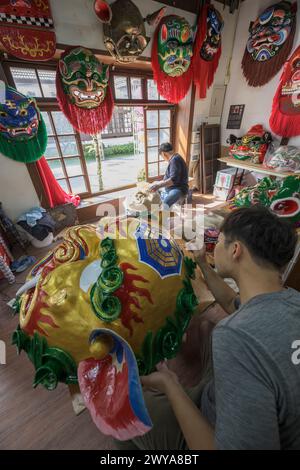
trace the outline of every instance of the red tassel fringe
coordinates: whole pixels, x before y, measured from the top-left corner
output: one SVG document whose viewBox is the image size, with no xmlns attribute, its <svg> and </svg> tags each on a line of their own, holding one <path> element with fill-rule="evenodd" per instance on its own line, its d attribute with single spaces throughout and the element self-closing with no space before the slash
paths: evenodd
<svg viewBox="0 0 300 470">
<path fill-rule="evenodd" d="M 212 61 L 207 61 L 203 60 L 200 54 L 201 49 L 207 33 L 207 20 L 208 10 L 209 4 L 205 4 L 200 12 L 199 17 L 198 28 L 194 47 L 193 66 L 193 77 L 194 83 L 197 89 L 197 94 L 200 99 L 206 98 L 207 91 L 213 83 L 215 73 L 218 67 L 221 54 L 222 50 L 221 45 L 220 46 L 217 53 Z"/>
<path fill-rule="evenodd" d="M 95 135 L 101 132 L 107 125 L 111 119 L 114 107 L 114 102 L 109 84 L 107 87 L 106 97 L 99 107 L 92 109 L 86 109 L 80 108 L 70 102 L 68 97 L 65 93 L 62 86 L 59 69 L 57 67 L 56 78 L 56 83 L 57 99 L 61 110 L 75 129 L 79 132 L 90 135 Z M 69 51 L 68 49 L 62 57 Z"/>
<path fill-rule="evenodd" d="M 169 102 L 176 104 L 182 100 L 187 94 L 191 85 L 193 76 L 193 68 L 191 63 L 189 68 L 186 73 L 179 77 L 171 77 L 161 70 L 158 58 L 158 36 L 160 28 L 162 21 L 165 21 L 166 17 L 164 17 L 160 22 L 155 32 L 153 40 L 151 59 L 154 78 L 156 83 L 159 94 Z"/>
<path fill-rule="evenodd" d="M 291 77 L 292 69 L 292 64 L 294 60 L 300 53 L 300 47 L 299 45 L 293 54 L 286 63 L 282 74 L 280 80 L 276 93 L 273 99 L 272 109 L 271 114 L 269 121 L 270 126 L 272 131 L 277 135 L 289 138 L 300 135 L 300 109 L 298 115 L 291 115 L 283 114 L 280 108 L 280 103 L 281 91 L 282 87 L 287 81 Z"/>
</svg>

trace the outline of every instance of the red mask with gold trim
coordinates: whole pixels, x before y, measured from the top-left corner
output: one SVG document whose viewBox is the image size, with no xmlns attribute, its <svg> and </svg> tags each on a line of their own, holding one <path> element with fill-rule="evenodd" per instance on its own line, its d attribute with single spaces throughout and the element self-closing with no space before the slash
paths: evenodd
<svg viewBox="0 0 300 470">
<path fill-rule="evenodd" d="M 0 42 L 6 52 L 20 59 L 32 61 L 45 61 L 49 60 L 54 56 L 56 49 L 56 38 L 54 30 L 54 25 L 49 0 L 0 0 L 0 13 L 1 17 L 0 30 Z"/>
<path fill-rule="evenodd" d="M 108 83 L 109 77 L 109 66 L 101 63 L 91 51 L 83 47 L 75 47 L 67 50 L 61 57 L 58 65 L 56 78 L 57 98 L 61 109 L 74 128 L 83 133 L 91 135 L 95 135 L 102 131 L 110 121 L 112 114 L 114 105 L 110 87 Z"/>
<path fill-rule="evenodd" d="M 263 163 L 265 155 L 272 140 L 271 134 L 264 129 L 262 125 L 255 125 L 243 136 L 240 138 L 238 138 L 233 135 L 230 136 L 226 142 L 230 144 L 229 155 L 239 160 L 244 160 L 251 159 L 252 163 Z"/>
</svg>

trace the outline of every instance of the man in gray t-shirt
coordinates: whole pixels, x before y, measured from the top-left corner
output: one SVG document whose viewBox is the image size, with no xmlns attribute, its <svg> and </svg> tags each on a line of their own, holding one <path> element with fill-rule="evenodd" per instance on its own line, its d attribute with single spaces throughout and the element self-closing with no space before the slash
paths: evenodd
<svg viewBox="0 0 300 470">
<path fill-rule="evenodd" d="M 145 388 L 158 390 L 161 394 L 145 393 L 147 405 L 154 423 L 153 429 L 144 436 L 123 444 L 118 443 L 119 448 L 163 450 L 188 449 L 300 449 L 300 293 L 292 289 L 283 289 L 280 272 L 293 256 L 297 237 L 291 226 L 264 208 L 253 207 L 236 210 L 228 216 L 223 225 L 215 253 L 215 262 L 218 274 L 207 264 L 203 250 L 194 254 L 209 287 L 217 300 L 229 315 L 215 327 L 212 337 L 212 379 L 187 394 L 181 387 L 174 373 L 169 370 L 165 364 L 158 365 L 158 371 L 141 379 Z M 222 280 L 226 277 L 233 278 L 239 287 L 239 296 Z"/>
<path fill-rule="evenodd" d="M 215 442 L 218 449 L 300 449 L 300 364 L 296 365 L 300 358 L 300 293 L 292 289 L 259 295 L 246 302 L 238 311 L 219 323 L 213 333 L 213 362 L 214 378 L 204 389 L 201 396 L 201 408 L 203 415 L 215 426 Z M 298 339 L 299 355 L 295 350 Z"/>
</svg>

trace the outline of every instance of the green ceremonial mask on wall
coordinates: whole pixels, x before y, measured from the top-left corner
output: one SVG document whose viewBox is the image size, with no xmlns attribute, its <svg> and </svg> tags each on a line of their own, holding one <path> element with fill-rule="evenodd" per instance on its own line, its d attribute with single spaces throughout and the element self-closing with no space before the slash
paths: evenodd
<svg viewBox="0 0 300 470">
<path fill-rule="evenodd" d="M 59 68 L 63 89 L 65 93 L 68 97 L 71 103 L 81 108 L 91 109 L 96 108 L 103 102 L 106 96 L 109 76 L 109 66 L 102 64 L 91 51 L 82 47 L 79 47 L 72 50 L 59 61 Z"/>
<path fill-rule="evenodd" d="M 162 22 L 158 37 L 158 49 L 159 63 L 162 70 L 168 75 L 172 77 L 178 77 L 184 74 L 189 69 L 193 53 L 193 31 L 187 20 L 181 17 L 175 16 L 169 16 Z"/>
</svg>

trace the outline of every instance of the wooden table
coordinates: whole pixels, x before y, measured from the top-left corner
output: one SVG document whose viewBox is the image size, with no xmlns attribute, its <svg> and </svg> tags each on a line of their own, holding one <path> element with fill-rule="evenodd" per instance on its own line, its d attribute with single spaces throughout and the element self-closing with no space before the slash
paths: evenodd
<svg viewBox="0 0 300 470">
<path fill-rule="evenodd" d="M 280 177 L 294 176 L 295 174 L 296 173 L 290 172 L 279 172 L 265 167 L 261 164 L 255 164 L 247 161 L 243 161 L 236 159 L 232 157 L 222 157 L 217 160 L 223 163 L 224 163 L 228 166 L 241 169 L 246 170 L 253 172 Z"/>
</svg>

